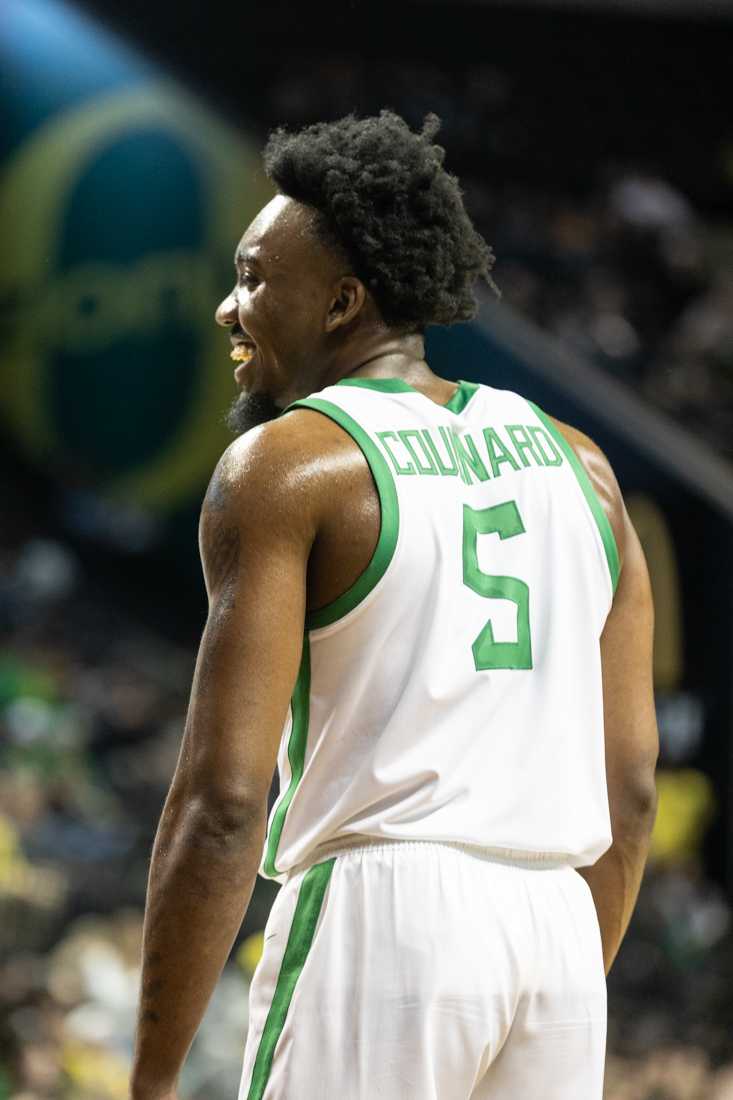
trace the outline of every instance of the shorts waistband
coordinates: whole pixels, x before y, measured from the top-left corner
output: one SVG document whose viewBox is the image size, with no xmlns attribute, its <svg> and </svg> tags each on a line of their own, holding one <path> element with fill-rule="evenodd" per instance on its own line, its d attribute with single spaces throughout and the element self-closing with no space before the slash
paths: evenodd
<svg viewBox="0 0 733 1100">
<path fill-rule="evenodd" d="M 354 855 L 374 851 L 392 849 L 428 848 L 432 847 L 462 852 L 482 861 L 533 870 L 551 870 L 573 866 L 569 855 L 561 853 L 537 853 L 505 848 L 488 848 L 456 841 L 387 838 L 345 837 L 325 845 L 309 855 L 306 859 L 287 872 L 287 879 L 306 870 L 310 867 L 334 856 Z"/>
</svg>

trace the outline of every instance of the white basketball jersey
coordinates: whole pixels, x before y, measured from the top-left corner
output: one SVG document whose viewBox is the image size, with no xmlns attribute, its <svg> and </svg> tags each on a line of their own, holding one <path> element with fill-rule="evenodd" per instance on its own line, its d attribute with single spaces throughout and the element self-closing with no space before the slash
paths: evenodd
<svg viewBox="0 0 733 1100">
<path fill-rule="evenodd" d="M 463 381 L 447 406 L 439 406 L 401 380 L 346 379 L 294 404 L 330 417 L 351 435 L 369 463 L 381 504 L 381 530 L 372 561 L 350 590 L 331 605 L 308 616 L 301 665 L 278 755 L 280 794 L 270 816 L 261 874 L 276 879 L 351 839 L 432 840 L 475 846 L 498 856 L 561 860 L 575 867 L 594 863 L 612 842 L 605 775 L 600 640 L 620 569 L 612 530 L 577 455 L 543 412 L 515 393 Z"/>
</svg>

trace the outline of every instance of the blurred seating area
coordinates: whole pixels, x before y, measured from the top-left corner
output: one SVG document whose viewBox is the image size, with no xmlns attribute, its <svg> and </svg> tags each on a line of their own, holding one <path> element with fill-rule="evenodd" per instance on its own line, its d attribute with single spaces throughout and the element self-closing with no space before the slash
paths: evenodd
<svg viewBox="0 0 733 1100">
<path fill-rule="evenodd" d="M 505 300 L 585 359 L 598 364 L 729 459 L 733 458 L 733 234 L 699 217 L 686 197 L 663 177 L 643 169 L 609 170 L 609 182 L 583 199 L 548 197 L 532 192 L 509 193 L 494 200 L 479 191 L 478 209 L 485 200 L 487 213 L 479 218 L 500 259 L 495 273 Z"/>
</svg>

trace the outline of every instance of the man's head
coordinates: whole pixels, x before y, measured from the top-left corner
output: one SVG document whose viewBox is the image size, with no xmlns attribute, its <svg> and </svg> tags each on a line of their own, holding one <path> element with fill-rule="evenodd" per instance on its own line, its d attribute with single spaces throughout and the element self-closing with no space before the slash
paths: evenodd
<svg viewBox="0 0 733 1100">
<path fill-rule="evenodd" d="M 265 169 L 280 193 L 260 212 L 244 234 L 237 251 L 237 284 L 217 310 L 217 321 L 231 328 L 235 357 L 241 357 L 237 374 L 242 393 L 229 414 L 230 427 L 239 431 L 278 414 L 288 403 L 335 380 L 378 352 L 379 342 L 423 332 L 428 323 L 444 324 L 471 319 L 477 310 L 474 283 L 479 276 L 491 283 L 492 252 L 473 227 L 464 208 L 458 182 L 443 169 L 444 149 L 432 143 L 440 121 L 429 115 L 421 133 L 413 133 L 396 114 L 383 110 L 379 116 L 359 120 L 350 116 L 333 123 L 319 123 L 292 134 L 280 129 L 272 133 L 264 153 Z"/>
</svg>

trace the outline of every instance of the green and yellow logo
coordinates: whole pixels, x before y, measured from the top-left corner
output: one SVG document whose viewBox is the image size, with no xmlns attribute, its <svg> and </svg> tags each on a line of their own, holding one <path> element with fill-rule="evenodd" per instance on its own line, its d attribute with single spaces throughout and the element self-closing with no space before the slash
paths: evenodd
<svg viewBox="0 0 733 1100">
<path fill-rule="evenodd" d="M 17 441 L 36 463 L 56 465 L 66 476 L 147 508 L 171 509 L 200 489 L 229 438 L 221 418 L 235 394 L 225 335 L 214 326 L 213 311 L 232 278 L 231 259 L 237 239 L 257 209 L 270 197 L 257 152 L 232 130 L 169 84 L 151 84 L 100 97 L 45 121 L 14 154 L 0 182 L 0 222 L 4 239 L 0 289 L 4 319 L 4 349 L 0 367 L 0 407 Z"/>
</svg>

